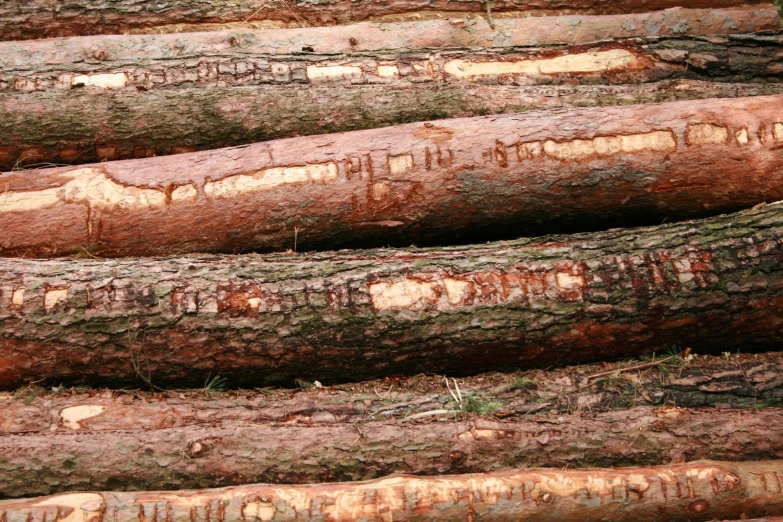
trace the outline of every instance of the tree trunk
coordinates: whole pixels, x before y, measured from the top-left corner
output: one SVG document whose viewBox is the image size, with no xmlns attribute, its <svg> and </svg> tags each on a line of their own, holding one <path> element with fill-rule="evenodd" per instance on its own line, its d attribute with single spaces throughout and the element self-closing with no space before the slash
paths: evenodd
<svg viewBox="0 0 783 522">
<path fill-rule="evenodd" d="M 656 223 L 734 210 L 783 198 L 783 127 L 779 110 L 783 95 L 737 99 L 676 102 L 643 106 L 562 110 L 404 125 L 392 128 L 277 141 L 230 149 L 35 171 L 0 174 L 0 255 L 44 256 L 65 255 L 86 250 L 105 256 L 154 255 L 194 252 L 239 252 L 478 241 L 524 235 Z"/>
<path fill-rule="evenodd" d="M 0 169 L 8 170 L 52 164 L 81 164 L 101 161 L 155 156 L 239 145 L 280 138 L 375 128 L 410 122 L 526 111 L 535 109 L 655 103 L 685 100 L 783 94 L 783 84 L 753 84 L 715 83 L 692 80 L 667 81 L 629 85 L 598 85 L 504 86 L 469 83 L 438 85 L 413 84 L 395 87 L 355 86 L 342 88 L 307 86 L 216 87 L 207 89 L 181 88 L 148 92 L 110 91 L 106 92 L 65 91 L 0 95 L 0 134 L 6 139 L 0 147 Z"/>
<path fill-rule="evenodd" d="M 33 499 L 0 501 L 0 516 L 8 522 L 22 522 L 47 518 L 99 522 L 106 517 L 115 522 L 141 522 L 162 517 L 169 521 L 215 520 L 222 522 L 257 520 L 408 521 L 446 520 L 539 521 L 568 520 L 599 521 L 673 520 L 704 521 L 716 518 L 780 515 L 783 511 L 783 495 L 779 481 L 783 468 L 780 461 L 742 463 L 702 462 L 661 467 L 579 470 L 541 470 L 500 472 L 480 475 L 458 475 L 428 478 L 400 475 L 368 482 L 293 486 L 260 485 L 231 487 L 219 490 L 129 493 L 74 493 Z"/>
<path fill-rule="evenodd" d="M 783 458 L 783 410 L 761 406 L 779 406 L 783 400 L 783 355 L 773 353 L 754 356 L 698 357 L 687 363 L 676 356 L 652 367 L 630 362 L 617 368 L 616 375 L 594 366 L 513 376 L 487 375 L 459 380 L 461 406 L 447 390 L 441 378 L 424 376 L 334 387 L 221 393 L 214 390 L 153 393 L 136 392 L 112 396 L 112 392 L 72 393 L 59 389 L 55 395 L 33 388 L 16 393 L 21 400 L 0 400 L 0 497 L 20 497 L 83 490 L 142 490 L 224 486 L 257 482 L 292 483 L 365 480 L 399 472 L 421 475 L 499 471 L 522 467 L 570 468 L 668 464 L 706 458 L 721 460 L 758 460 Z M 745 410 L 687 410 L 670 405 L 737 406 Z M 648 401 L 660 401 L 654 409 Z"/>
<path fill-rule="evenodd" d="M 147 373 L 158 383 L 200 384 L 207 373 L 223 373 L 232 387 L 291 382 L 295 378 L 335 382 L 401 372 L 443 372 L 467 374 L 485 370 L 624 357 L 683 345 L 714 351 L 778 348 L 783 325 L 782 203 L 692 223 L 441 249 L 384 250 L 298 255 L 182 258 L 99 261 L 3 259 L 0 263 L 0 386 L 7 389 L 29 381 L 64 382 L 110 382 L 117 387 Z"/>
<path fill-rule="evenodd" d="M 145 6 L 131 0 L 109 1 L 103 0 L 43 0 L 31 3 L 17 0 L 0 4 L 0 38 L 7 40 L 18 40 L 50 37 L 137 32 L 175 32 L 199 30 L 214 24 L 261 22 L 260 27 L 292 27 L 350 24 L 365 20 L 415 20 L 426 18 L 473 16 L 487 16 L 488 9 L 497 18 L 508 16 L 575 14 L 614 14 L 651 11 L 675 7 L 700 8 L 722 8 L 767 3 L 759 0 L 612 0 L 569 1 L 559 0 L 537 0 L 521 2 L 514 0 L 493 0 L 489 7 L 481 0 L 450 1 L 446 0 L 372 0 L 359 3 L 346 0 L 336 0 L 314 3 L 300 3 L 284 0 L 261 3 L 251 0 L 239 0 L 229 3 L 210 0 L 181 0 Z"/>
</svg>

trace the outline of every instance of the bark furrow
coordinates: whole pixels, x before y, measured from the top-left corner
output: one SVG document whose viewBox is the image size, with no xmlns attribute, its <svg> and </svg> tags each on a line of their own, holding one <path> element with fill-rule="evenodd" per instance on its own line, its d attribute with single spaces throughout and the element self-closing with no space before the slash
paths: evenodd
<svg viewBox="0 0 783 522">
<path fill-rule="evenodd" d="M 202 252 L 231 253 L 388 245 L 462 243 L 544 233 L 657 223 L 735 210 L 783 198 L 783 96 L 734 99 L 687 101 L 637 106 L 568 109 L 403 125 L 390 128 L 273 141 L 234 148 L 35 171 L 8 172 L 0 175 L 0 256 L 53 256 L 89 252 L 107 257 Z"/>
<path fill-rule="evenodd" d="M 16 0 L 0 4 L 0 40 L 19 40 L 55 37 L 136 32 L 178 32 L 220 28 L 220 24 L 246 25 L 250 22 L 259 27 L 294 27 L 348 24 L 366 20 L 395 21 L 468 16 L 485 18 L 488 8 L 482 0 L 449 1 L 445 0 L 374 0 L 359 2 L 340 0 L 313 2 L 295 2 L 288 0 L 277 0 L 260 3 L 253 0 L 239 0 L 232 2 L 217 2 L 213 0 L 183 0 L 159 2 L 152 4 L 135 0 L 40 0 L 33 3 Z M 765 5 L 762 0 L 592 0 L 579 2 L 559 0 L 493 0 L 490 8 L 495 17 L 576 14 L 604 14 L 638 13 L 678 7 L 693 8 L 727 8 L 748 5 Z"/>
<path fill-rule="evenodd" d="M 221 372 L 235 387 L 286 382 L 299 378 L 329 382 L 359 379 L 398 372 L 449 372 L 465 374 L 488 370 L 629 356 L 684 345 L 709 351 L 778 348 L 783 330 L 783 204 L 777 203 L 748 211 L 682 224 L 436 249 L 377 250 L 299 255 L 208 256 L 164 259 L 82 260 L 0 259 L 0 386 L 8 389 L 29 381 L 130 383 L 148 372 L 159 383 L 202 384 L 207 373 Z"/>
<path fill-rule="evenodd" d="M 783 514 L 783 494 L 780 483 L 783 467 L 780 461 L 741 463 L 702 461 L 694 463 L 659 467 L 577 470 L 520 470 L 479 475 L 455 475 L 429 478 L 400 475 L 367 482 L 296 486 L 262 485 L 235 486 L 217 490 L 127 493 L 74 493 L 27 499 L 0 501 L 0 517 L 8 522 L 35 522 L 53 519 L 92 522 L 140 522 L 163 519 L 171 521 L 215 520 L 222 522 L 317 520 L 336 521 L 439 521 L 444 520 L 539 521 L 570 520 L 599 521 L 674 520 L 704 521 L 720 518 L 742 518 Z"/>
</svg>

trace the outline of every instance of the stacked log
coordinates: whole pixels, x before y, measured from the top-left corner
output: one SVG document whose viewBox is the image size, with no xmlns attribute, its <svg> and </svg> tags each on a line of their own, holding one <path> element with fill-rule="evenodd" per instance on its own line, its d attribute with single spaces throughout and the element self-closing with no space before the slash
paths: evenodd
<svg viewBox="0 0 783 522">
<path fill-rule="evenodd" d="M 375 130 L 290 139 L 197 153 L 34 171 L 2 174 L 3 192 L 0 201 L 0 254 L 31 256 L 71 255 L 85 250 L 104 257 L 212 252 L 235 253 L 365 246 L 480 241 L 545 233 L 658 223 L 738 210 L 763 202 L 783 199 L 783 115 L 780 111 L 783 96 L 667 103 L 643 106 L 573 109 L 412 124 Z"/>
<path fill-rule="evenodd" d="M 329 383 L 393 373 L 428 372 L 461 374 L 529 365 L 564 364 L 662 351 L 682 342 L 701 350 L 776 349 L 783 327 L 783 203 L 682 224 L 444 248 L 329 252 L 325 253 L 102 260 L 0 259 L 0 322 L 0 386 L 7 389 L 41 378 L 48 382 L 132 384 L 140 359 L 161 384 L 198 385 L 207 373 L 221 373 L 236 386 L 291 384 L 296 377 Z"/>
<path fill-rule="evenodd" d="M 783 378 L 783 358 L 777 353 L 760 355 L 696 356 L 687 361 L 678 356 L 661 357 L 651 362 L 612 366 L 609 370 L 598 365 L 579 367 L 585 375 L 558 370 L 464 378 L 447 387 L 441 378 L 420 376 L 382 380 L 354 385 L 322 386 L 304 382 L 296 391 L 267 389 L 260 392 L 221 392 L 212 388 L 187 392 L 73 392 L 32 387 L 0 401 L 0 449 L 4 473 L 0 475 L 0 497 L 18 497 L 84 490 L 150 490 L 224 486 L 254 483 L 291 484 L 367 480 L 399 473 L 426 475 L 493 472 L 535 467 L 566 468 L 660 465 L 696 460 L 751 461 L 783 458 Z"/>
<path fill-rule="evenodd" d="M 607 470 L 530 470 L 471 475 L 424 477 L 401 475 L 367 482 L 292 486 L 246 485 L 213 490 L 129 493 L 100 492 L 64 494 L 33 499 L 0 501 L 0 513 L 10 522 L 67 516 L 73 520 L 99 521 L 108 513 L 118 522 L 136 522 L 159 517 L 179 522 L 195 519 L 289 521 L 305 519 L 402 521 L 481 520 L 504 521 L 528 520 L 539 521 L 579 519 L 621 521 L 666 519 L 671 520 L 708 521 L 717 516 L 747 517 L 783 514 L 783 495 L 777 481 L 783 470 L 783 465 L 778 461 L 731 463 L 701 461 L 692 463 L 660 467 Z"/>
<path fill-rule="evenodd" d="M 420 1 L 402 0 L 388 1 L 372 0 L 360 3 L 343 0 L 334 0 L 309 4 L 299 4 L 285 0 L 272 1 L 259 4 L 251 0 L 240 0 L 226 4 L 218 4 L 196 0 L 183 0 L 147 6 L 128 0 L 109 2 L 102 0 L 44 0 L 33 3 L 5 3 L 0 10 L 0 32 L 2 39 L 11 40 L 63 36 L 136 32 L 177 32 L 238 23 L 245 25 L 252 21 L 262 21 L 262 27 L 291 27 L 349 24 L 361 21 L 418 19 L 483 15 L 485 11 L 496 18 L 507 16 L 553 15 L 570 13 L 603 14 L 639 13 L 677 7 L 696 8 L 728 8 L 746 5 L 765 5 L 762 0 L 646 0 L 642 2 L 630 0 L 611 1 L 595 0 L 580 2 L 557 0 L 538 0 L 523 2 L 508 0 L 494 0 L 490 7 L 480 0 L 466 0 L 455 2 L 444 0 L 426 0 Z"/>
<path fill-rule="evenodd" d="M 778 19 L 773 7 L 725 9 L 693 9 L 613 16 L 573 16 L 542 23 L 540 18 L 499 20 L 496 29 L 503 38 L 487 39 L 494 32 L 483 20 L 458 28 L 446 20 L 396 24 L 274 31 L 262 37 L 251 31 L 151 36 L 107 36 L 74 40 L 0 43 L 0 130 L 9 137 L 0 146 L 0 166 L 13 167 L 51 163 L 71 164 L 149 156 L 238 145 L 269 139 L 379 127 L 414 121 L 510 112 L 558 106 L 595 105 L 781 93 L 780 36 L 730 35 L 740 27 L 749 32 L 777 27 Z"/>
<path fill-rule="evenodd" d="M 562 0 L 231 1 L 41 0 L 0 4 L 0 221 L 0 395 L 0 522 L 174 522 L 489 520 L 709 520 L 783 516 L 783 362 L 778 351 L 783 332 L 783 47 L 778 2 L 677 0 L 567 2 Z"/>
</svg>

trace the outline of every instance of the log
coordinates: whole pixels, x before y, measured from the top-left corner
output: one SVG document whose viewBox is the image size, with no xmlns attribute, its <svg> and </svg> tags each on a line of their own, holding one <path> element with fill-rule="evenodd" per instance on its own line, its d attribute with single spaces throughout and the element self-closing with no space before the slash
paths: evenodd
<svg viewBox="0 0 783 522">
<path fill-rule="evenodd" d="M 29 382 L 127 384 L 144 375 L 158 383 L 200 385 L 207 374 L 223 373 L 232 387 L 251 387 L 271 383 L 289 383 L 298 378 L 330 383 L 392 374 L 426 372 L 466 374 L 489 370 L 605 359 L 666 350 L 679 343 L 708 351 L 776 349 L 783 327 L 782 202 L 747 211 L 681 224 L 439 249 L 379 250 L 280 255 L 212 256 L 155 259 L 89 260 L 0 259 L 0 387 L 7 389 Z"/>
<path fill-rule="evenodd" d="M 26 48 L 17 43 L 0 44 L 0 84 L 1 130 L 8 137 L 0 147 L 0 162 L 8 169 L 45 162 L 80 163 L 148 156 L 241 144 L 259 140 L 374 127 L 437 118 L 486 114 L 540 107 L 561 102 L 554 91 L 547 96 L 536 95 L 535 83 L 616 84 L 585 91 L 586 104 L 595 104 L 588 94 L 595 90 L 610 104 L 625 94 L 640 102 L 653 86 L 632 87 L 623 84 L 681 78 L 737 82 L 773 81 L 769 86 L 751 87 L 709 86 L 700 97 L 718 96 L 755 89 L 763 93 L 780 92 L 782 37 L 746 35 L 704 39 L 685 37 L 612 40 L 600 44 L 484 50 L 370 51 L 358 52 L 342 49 L 348 44 L 319 47 L 319 53 L 287 54 L 294 37 L 259 43 L 256 33 L 232 47 L 227 41 L 240 42 L 234 35 L 223 34 L 222 46 L 193 37 L 103 38 L 107 42 L 53 44 L 48 41 Z M 622 26 L 647 27 L 652 34 L 661 27 L 645 20 L 624 21 Z M 450 40 L 436 38 L 434 43 L 443 46 Z"/>
<path fill-rule="evenodd" d="M 0 68 L 4 73 L 3 82 L 7 82 L 9 71 L 21 74 L 66 66 L 100 68 L 102 64 L 148 64 L 173 58 L 237 59 L 257 55 L 355 55 L 386 50 L 415 52 L 423 50 L 485 47 L 497 50 L 506 48 L 588 44 L 613 39 L 726 35 L 772 31 L 779 28 L 778 14 L 773 6 L 762 4 L 723 8 L 715 6 L 699 9 L 679 8 L 653 12 L 627 13 L 606 16 L 577 14 L 550 18 L 530 17 L 497 19 L 494 30 L 481 18 L 458 20 L 421 20 L 406 22 L 374 23 L 369 22 L 333 27 L 256 30 L 249 28 L 190 33 L 177 32 L 145 35 L 105 35 L 89 37 L 0 43 Z"/>
<path fill-rule="evenodd" d="M 690 361 L 664 359 L 659 365 L 640 368 L 638 361 L 625 363 L 628 373 L 590 379 L 585 376 L 604 374 L 599 365 L 517 375 L 492 374 L 457 380 L 463 404 L 458 404 L 439 377 L 419 376 L 320 388 L 230 392 L 211 389 L 160 393 L 23 389 L 0 402 L 0 499 L 84 490 L 146 490 L 214 487 L 262 482 L 282 484 L 366 480 L 401 472 L 422 475 L 505 471 L 521 467 L 571 468 L 669 464 L 706 458 L 733 461 L 783 458 L 783 411 L 777 408 L 783 401 L 783 356 L 777 353 L 723 357 L 698 356 Z M 675 405 L 711 406 L 710 410 L 690 410 Z"/>
<path fill-rule="evenodd" d="M 305 86 L 216 87 L 207 89 L 183 88 L 147 92 L 121 91 L 92 92 L 81 90 L 61 92 L 56 91 L 0 95 L 0 105 L 5 105 L 0 122 L 0 134 L 6 139 L 0 147 L 0 170 L 6 171 L 55 165 L 75 165 L 101 161 L 158 156 L 239 145 L 281 138 L 376 128 L 411 122 L 527 111 L 536 109 L 655 103 L 685 100 L 783 94 L 783 83 L 758 84 L 717 83 L 694 80 L 668 80 L 643 84 L 621 85 L 583 85 L 509 86 L 470 83 L 439 85 L 413 84 L 402 87 L 356 86 L 348 88 Z M 414 96 L 418 103 L 409 103 Z"/>
<path fill-rule="evenodd" d="M 780 461 L 742 463 L 702 462 L 660 467 L 577 470 L 520 470 L 479 475 L 456 475 L 440 477 L 420 477 L 401 475 L 367 482 L 294 486 L 264 485 L 238 486 L 214 490 L 124 493 L 74 493 L 27 499 L 0 501 L 0 515 L 9 522 L 19 522 L 54 518 L 90 522 L 99 522 L 108 517 L 115 522 L 140 522 L 161 517 L 171 521 L 212 520 L 227 522 L 252 520 L 405 521 L 449 520 L 536 521 L 564 520 L 605 521 L 665 520 L 707 521 L 716 518 L 742 518 L 783 514 L 783 496 L 779 482 L 783 467 Z"/>
<path fill-rule="evenodd" d="M 237 148 L 35 171 L 8 172 L 0 175 L 0 256 L 52 256 L 88 252 L 106 257 L 207 252 L 240 252 L 469 242 L 547 233 L 655 223 L 716 214 L 783 198 L 783 122 L 780 111 L 783 95 L 737 99 L 691 101 L 639 106 L 571 109 L 411 124 L 389 128 L 267 142 Z"/>
<path fill-rule="evenodd" d="M 239 31 L 151 36 L 105 36 L 76 39 L 0 43 L 0 131 L 6 138 L 0 146 L 0 164 L 10 170 L 19 166 L 58 163 L 69 164 L 149 156 L 235 145 L 268 139 L 366 128 L 437 118 L 488 114 L 543 106 L 541 99 L 562 102 L 553 94 L 541 97 L 531 87 L 498 89 L 496 84 L 621 82 L 668 78 L 700 78 L 780 82 L 780 38 L 749 35 L 692 41 L 686 36 L 767 29 L 779 26 L 773 6 L 726 9 L 679 9 L 640 14 L 560 17 L 548 22 L 529 18 L 498 21 L 502 39 L 481 20 L 461 28 L 442 20 L 393 24 L 358 24 L 346 27 L 268 31 Z M 479 60 L 516 60 L 529 66 L 543 60 L 594 53 L 602 48 L 617 51 L 619 46 L 638 54 L 631 72 L 619 62 L 602 64 L 611 70 L 592 74 L 566 72 L 466 75 L 458 76 L 441 69 L 460 54 Z M 610 92 L 595 92 L 610 104 L 630 89 L 599 87 Z M 742 91 L 718 86 L 705 89 L 701 98 Z M 360 72 L 328 78 L 316 73 L 341 69 Z M 629 93 L 638 102 L 644 102 L 648 86 Z M 780 83 L 760 87 L 761 93 L 779 92 Z M 487 46 L 494 52 L 463 51 Z M 581 103 L 596 104 L 585 94 Z M 335 83 L 351 89 L 334 89 Z M 607 41 L 594 48 L 594 41 Z"/>
<path fill-rule="evenodd" d="M 489 10 L 494 18 L 510 16 L 532 16 L 570 14 L 608 14 L 637 13 L 677 7 L 696 8 L 726 8 L 747 5 L 769 5 L 764 0 L 647 0 L 643 2 L 628 0 L 595 0 L 578 2 L 558 0 L 541 0 L 521 2 L 513 0 L 494 0 L 489 8 L 482 0 L 467 0 L 456 2 L 445 0 L 411 0 L 351 2 L 344 0 L 304 4 L 285 0 L 261 3 L 251 0 L 239 0 L 229 3 L 195 0 L 182 0 L 146 5 L 129 0 L 114 1 L 98 0 L 42 0 L 32 3 L 17 0 L 0 4 L 0 39 L 19 40 L 68 36 L 138 32 L 179 32 L 232 27 L 252 25 L 265 28 L 277 27 L 327 26 L 337 24 L 348 24 L 368 20 L 391 20 L 400 21 L 450 17 L 484 17 Z"/>
</svg>

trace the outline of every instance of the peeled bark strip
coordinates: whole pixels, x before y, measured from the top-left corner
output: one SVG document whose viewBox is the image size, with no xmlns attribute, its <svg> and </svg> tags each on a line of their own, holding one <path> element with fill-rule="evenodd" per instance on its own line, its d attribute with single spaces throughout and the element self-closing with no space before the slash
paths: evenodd
<svg viewBox="0 0 783 522">
<path fill-rule="evenodd" d="M 91 251 L 106 256 L 170 254 L 192 252 L 239 252 L 290 249 L 303 250 L 355 246 L 488 240 L 495 237 L 648 223 L 702 216 L 783 198 L 783 112 L 783 95 L 737 99 L 692 101 L 641 106 L 562 110 L 412 124 L 375 130 L 291 139 L 196 153 L 0 175 L 0 255 L 51 256 Z"/>
<path fill-rule="evenodd" d="M 138 32 L 178 32 L 212 28 L 216 24 L 259 22 L 261 27 L 293 27 L 350 24 L 366 20 L 410 20 L 466 16 L 486 16 L 487 6 L 480 0 L 449 1 L 445 0 L 408 0 L 351 2 L 347 0 L 335 0 L 310 3 L 279 0 L 261 3 L 253 0 L 239 0 L 227 3 L 210 0 L 181 0 L 140 5 L 136 0 L 107 1 L 103 0 L 43 0 L 32 3 L 16 0 L 0 4 L 0 39 L 17 40 L 51 37 Z M 677 7 L 696 8 L 725 8 L 768 3 L 758 0 L 647 0 L 642 2 L 629 0 L 593 0 L 587 1 L 537 0 L 521 2 L 517 0 L 494 0 L 490 8 L 496 17 L 569 14 L 608 14 L 637 13 Z"/>
<path fill-rule="evenodd" d="M 480 371 L 628 356 L 684 345 L 713 352 L 737 349 L 777 349 L 783 326 L 782 202 L 761 208 L 691 223 L 443 249 L 383 250 L 302 255 L 136 259 L 101 261 L 3 259 L 0 264 L 0 385 L 7 389 L 28 382 L 110 382 L 116 386 L 135 381 L 138 372 L 149 373 L 156 382 L 201 385 L 207 373 L 224 375 L 232 387 L 291 382 L 295 377 L 330 383 L 400 372 L 476 373 Z"/>
<path fill-rule="evenodd" d="M 20 497 L 83 490 L 140 490 L 212 487 L 260 482 L 289 483 L 365 480 L 400 472 L 422 475 L 500 471 L 523 467 L 573 468 L 668 464 L 706 458 L 737 461 L 783 458 L 783 410 L 763 407 L 783 402 L 783 356 L 771 353 L 754 356 L 699 357 L 690 362 L 677 361 L 586 381 L 577 377 L 604 373 L 596 367 L 581 367 L 516 376 L 485 375 L 459 380 L 464 410 L 447 391 L 442 378 L 418 376 L 406 379 L 299 390 L 266 390 L 262 392 L 172 392 L 111 395 L 108 391 L 36 396 L 34 390 L 18 392 L 19 400 L 0 400 L 0 497 Z M 651 400 L 666 404 L 711 406 L 710 411 L 649 406 Z M 714 409 L 715 405 L 740 407 L 745 410 Z M 630 361 L 617 368 L 638 366 Z"/>
<path fill-rule="evenodd" d="M 780 461 L 733 463 L 703 461 L 696 463 L 671 466 L 620 469 L 511 471 L 480 475 L 457 475 L 427 478 L 401 475 L 368 482 L 293 486 L 267 485 L 239 486 L 216 490 L 128 493 L 76 493 L 22 500 L 0 501 L 0 517 L 9 522 L 37 521 L 51 518 L 90 522 L 109 520 L 117 522 L 139 522 L 160 517 L 173 521 L 213 520 L 220 522 L 258 520 L 396 521 L 417 520 L 444 520 L 541 521 L 577 519 L 587 521 L 683 520 L 698 521 L 729 517 L 770 516 L 783 514 L 783 494 L 780 483 L 783 467 Z"/>
</svg>

